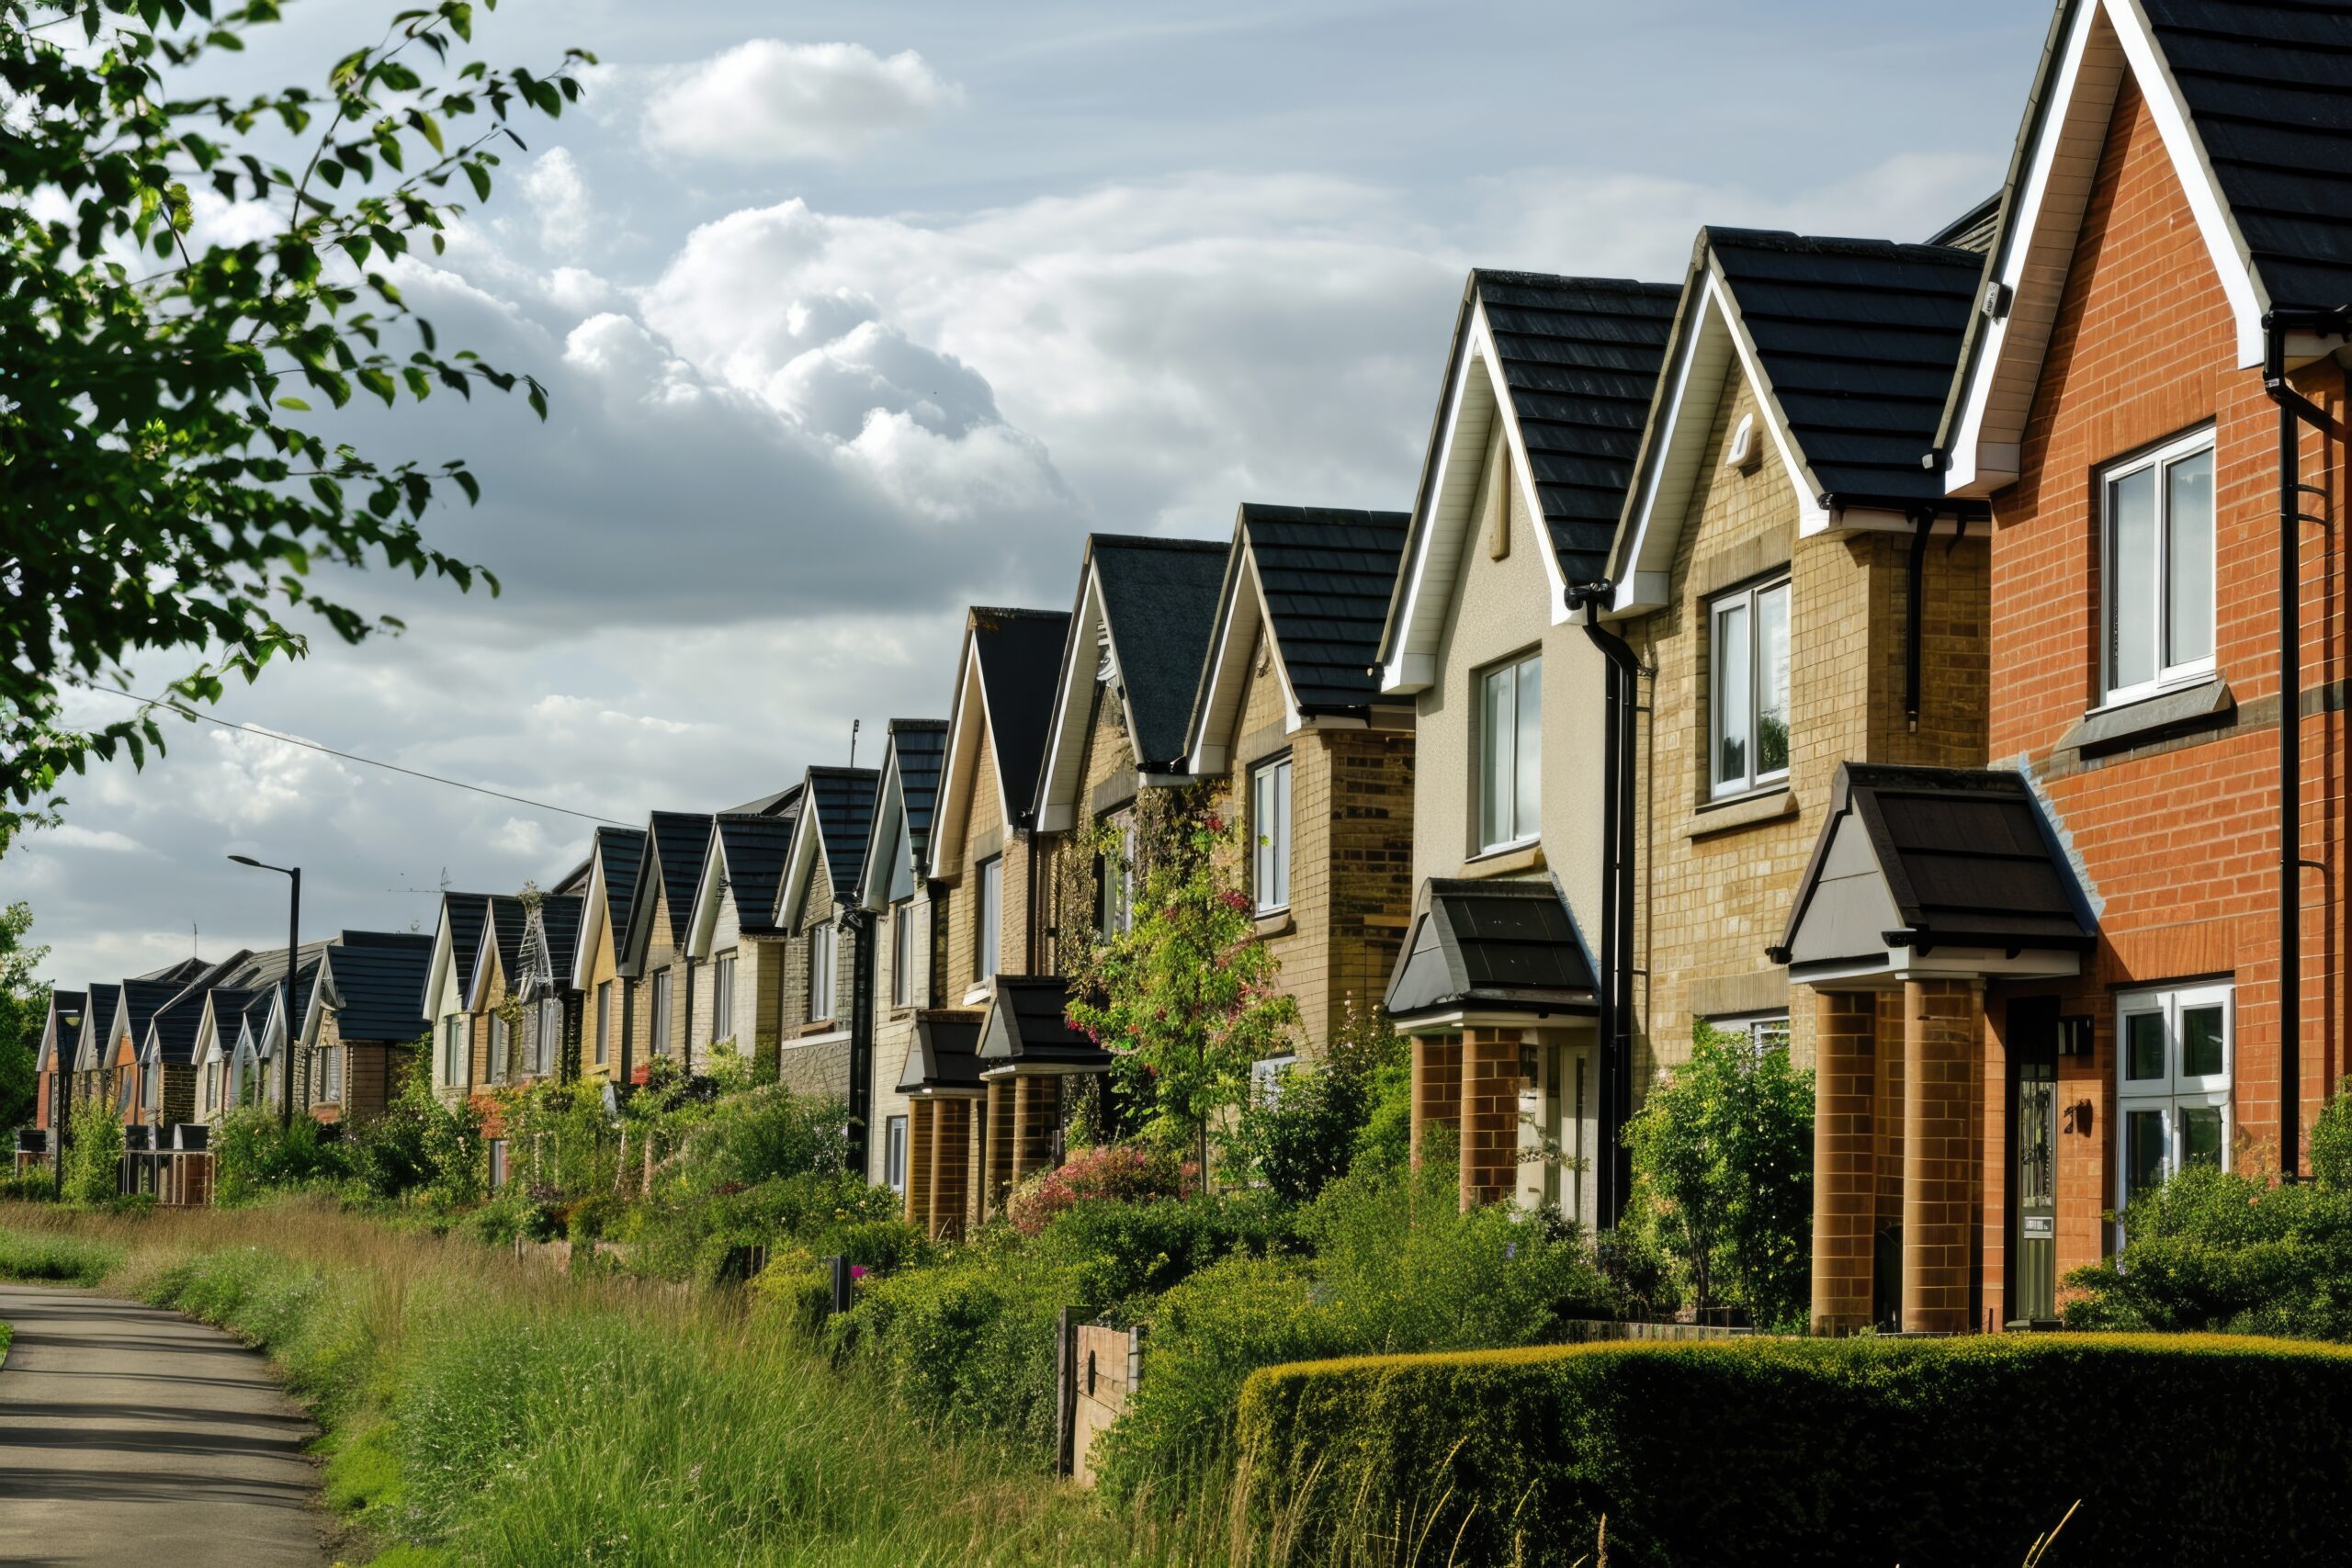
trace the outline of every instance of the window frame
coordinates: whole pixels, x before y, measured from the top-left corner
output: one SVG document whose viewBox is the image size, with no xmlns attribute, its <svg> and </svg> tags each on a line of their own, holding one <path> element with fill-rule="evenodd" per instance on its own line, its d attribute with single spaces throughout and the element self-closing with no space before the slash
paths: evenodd
<svg viewBox="0 0 2352 1568">
<path fill-rule="evenodd" d="M 1708 596 L 1704 603 L 1708 661 L 1707 742 L 1704 749 L 1707 799 L 1712 801 L 1788 787 L 1790 758 L 1773 770 L 1759 770 L 1765 684 L 1761 636 L 1763 600 L 1776 593 L 1782 596 L 1784 633 L 1793 641 L 1792 573 L 1783 568 L 1744 585 Z M 1729 662 L 1725 656 L 1728 640 L 1721 629 L 1725 613 L 1736 608 L 1745 611 L 1747 673 L 1747 731 L 1743 738 L 1745 771 L 1736 779 L 1720 778 L 1720 750 L 1730 728 L 1726 716 L 1724 675 Z M 1789 691 L 1781 693 L 1784 718 L 1792 699 Z M 1794 662 L 1792 647 L 1785 662 L 1792 677 Z M 1784 750 L 1792 752 L 1792 735 L 1784 738 Z"/>
<path fill-rule="evenodd" d="M 737 973 L 738 950 L 730 949 L 718 953 L 712 962 L 712 1012 L 710 1043 L 716 1045 L 719 1041 L 731 1038 L 737 1033 L 732 1026 Z"/>
<path fill-rule="evenodd" d="M 1542 824 L 1542 649 L 1540 646 L 1484 666 L 1473 673 L 1474 745 L 1471 809 L 1477 856 L 1504 852 L 1539 842 Z M 1491 780 L 1503 764 L 1487 716 L 1492 709 L 1487 696 L 1492 683 L 1502 675 L 1510 678 L 1510 733 L 1507 747 L 1510 800 L 1508 830 L 1498 835 L 1487 814 Z M 1525 671 L 1536 671 L 1535 751 L 1535 799 L 1532 804 L 1520 801 L 1521 701 L 1520 687 Z"/>
<path fill-rule="evenodd" d="M 2115 1202 L 2119 1213 L 2131 1201 L 2130 1134 L 2134 1113 L 2160 1112 L 2164 1116 L 2165 1153 L 2159 1181 L 2186 1168 L 2185 1111 L 2210 1110 L 2220 1111 L 2220 1168 L 2231 1170 L 2235 1121 L 2233 1100 L 2235 1056 L 2234 983 L 2222 980 L 2140 988 L 2115 997 Z M 2186 1010 L 2218 1007 L 2222 1022 L 2220 1071 L 2209 1075 L 2184 1072 L 2181 1019 Z M 2164 1073 L 2156 1078 L 2130 1078 L 2128 1020 L 2147 1015 L 2160 1018 L 2165 1055 Z"/>
<path fill-rule="evenodd" d="M 594 1045 L 594 1065 L 599 1066 L 608 1066 L 611 1027 L 613 983 L 608 979 L 597 983 L 597 1015 Z"/>
<path fill-rule="evenodd" d="M 979 987 L 990 987 L 1002 962 L 1001 943 L 1004 857 L 1001 852 L 981 861 L 976 868 L 977 894 L 975 904 L 974 985 Z"/>
<path fill-rule="evenodd" d="M 805 1000 L 806 1021 L 812 1024 L 833 1020 L 837 1004 L 838 933 L 830 922 L 818 922 L 808 930 L 808 982 Z"/>
<path fill-rule="evenodd" d="M 651 988 L 649 1043 L 652 1056 L 667 1058 L 671 1054 L 672 1008 L 674 992 L 673 969 L 665 966 L 655 973 Z"/>
<path fill-rule="evenodd" d="M 886 1118 L 885 1156 L 885 1186 L 894 1192 L 903 1196 L 907 1187 L 910 1145 L 909 1116 L 902 1114 Z"/>
<path fill-rule="evenodd" d="M 897 1009 L 912 1005 L 914 936 L 913 903 L 910 897 L 897 901 L 891 906 L 892 942 L 891 1005 Z"/>
<path fill-rule="evenodd" d="M 322 1103 L 340 1104 L 343 1098 L 344 1077 L 343 1073 L 342 1046 L 328 1046 L 323 1054 L 324 1088 L 322 1093 Z"/>
<path fill-rule="evenodd" d="M 1252 763 L 1248 771 L 1250 831 L 1252 905 L 1254 913 L 1261 918 L 1280 914 L 1290 908 L 1293 827 L 1294 754 L 1287 750 Z M 1275 820 L 1271 829 L 1265 822 L 1269 803 L 1260 799 L 1263 791 L 1272 792 L 1272 811 Z"/>
<path fill-rule="evenodd" d="M 2199 684 L 2218 672 L 2220 575 L 2218 563 L 2219 480 L 2215 427 L 2210 423 L 2100 466 L 2095 473 L 2098 525 L 2098 689 L 2100 708 L 2122 706 L 2170 690 Z M 2165 476 L 2174 466 L 2202 454 L 2211 457 L 2210 484 L 2213 491 L 2213 515 L 2209 520 L 2209 542 L 2215 555 L 2209 573 L 2211 598 L 2207 655 L 2179 663 L 2167 662 L 2165 611 L 2171 577 L 2168 501 Z M 2147 469 L 2154 471 L 2155 511 L 2152 525 L 2157 554 L 2153 574 L 2154 600 L 2142 612 L 2154 617 L 2152 635 L 2157 642 L 2156 672 L 2152 679 L 2119 686 L 2115 667 L 2116 594 L 2116 491 L 2119 481 Z"/>
</svg>

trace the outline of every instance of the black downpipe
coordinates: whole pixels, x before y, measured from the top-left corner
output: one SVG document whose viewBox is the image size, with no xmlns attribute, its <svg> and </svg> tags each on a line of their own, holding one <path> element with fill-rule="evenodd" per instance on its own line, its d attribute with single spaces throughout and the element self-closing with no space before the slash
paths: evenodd
<svg viewBox="0 0 2352 1568">
<path fill-rule="evenodd" d="M 619 1047 L 619 1068 L 616 1097 L 626 1099 L 632 1082 L 632 1063 L 634 1000 L 638 982 L 634 976 L 623 976 L 622 1013 Z"/>
<path fill-rule="evenodd" d="M 1631 1179 L 1630 1154 L 1623 1145 L 1623 1131 L 1631 1116 L 1631 1015 L 1634 881 L 1634 716 L 1638 663 L 1630 647 L 1594 618 L 1610 588 L 1603 582 L 1571 591 L 1571 607 L 1584 610 L 1583 630 L 1605 660 L 1603 739 L 1604 891 L 1600 939 L 1600 985 L 1597 1000 L 1600 1058 L 1603 1160 L 1600 1171 L 1597 1208 L 1600 1227 L 1612 1228 L 1622 1215 Z"/>
<path fill-rule="evenodd" d="M 2335 434 L 2335 423 L 2323 410 L 2292 389 L 2286 380 L 2285 339 L 2297 329 L 2341 336 L 2352 332 L 2352 306 L 2326 311 L 2276 310 L 2265 317 L 2264 389 L 2278 409 L 2279 458 L 2278 520 L 2279 809 L 2280 1081 L 2279 1168 L 2286 1180 L 2297 1179 L 2300 1163 L 2301 929 L 2301 826 L 2300 540 L 2304 487 L 2300 480 L 2300 424 L 2307 423 L 2325 434 Z"/>
<path fill-rule="evenodd" d="M 850 1169 L 871 1179 L 869 1163 L 871 1147 L 870 1124 L 873 1109 L 875 945 L 872 936 L 877 926 L 872 911 L 854 908 L 842 918 L 854 942 L 848 1103 Z"/>
<path fill-rule="evenodd" d="M 1925 553 L 1935 513 L 1924 508 L 1916 514 L 1907 568 L 1905 640 L 1905 698 L 1906 733 L 1917 733 L 1922 683 L 1922 623 Z"/>
</svg>

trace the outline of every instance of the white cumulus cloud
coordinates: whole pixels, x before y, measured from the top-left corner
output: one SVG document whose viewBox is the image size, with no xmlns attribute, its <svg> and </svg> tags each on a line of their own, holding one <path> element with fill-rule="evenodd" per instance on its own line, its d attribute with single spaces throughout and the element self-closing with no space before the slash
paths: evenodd
<svg viewBox="0 0 2352 1568">
<path fill-rule="evenodd" d="M 941 77 L 920 54 L 909 50 L 883 58 L 862 45 L 843 43 L 797 44 L 763 38 L 747 41 L 696 64 L 666 73 L 645 105 L 639 130 L 646 144 L 657 151 L 735 164 L 770 164 L 851 158 L 882 138 L 922 126 L 961 100 L 961 88 Z"/>
</svg>

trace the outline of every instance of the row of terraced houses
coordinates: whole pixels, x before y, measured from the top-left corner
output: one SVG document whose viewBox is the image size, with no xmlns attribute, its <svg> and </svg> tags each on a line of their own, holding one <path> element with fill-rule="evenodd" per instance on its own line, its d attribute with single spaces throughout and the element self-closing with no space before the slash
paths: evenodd
<svg viewBox="0 0 2352 1568">
<path fill-rule="evenodd" d="M 1091 536 L 1068 608 L 972 608 L 937 718 L 891 722 L 876 768 L 811 767 L 764 799 L 597 830 L 579 864 L 537 897 L 447 893 L 430 938 L 352 932 L 300 949 L 289 1015 L 268 953 L 59 993 L 40 1058 L 45 1088 L 118 1096 L 125 1119 L 160 1130 L 282 1089 L 322 1119 L 368 1115 L 412 1050 L 448 1097 L 559 1073 L 629 1084 L 663 1058 L 695 1070 L 724 1043 L 775 1064 L 786 1084 L 847 1100 L 865 1168 L 935 1234 L 961 1233 L 1057 1154 L 1068 1108 L 1110 1057 L 1065 1019 L 1064 934 L 1125 923 L 1132 868 L 1097 848 L 1153 792 L 1213 780 L 1249 823 L 1249 895 L 1314 1054 L 1347 1008 L 1380 1005 L 1412 1041 L 1414 1128 L 1458 1134 L 1461 1201 L 1546 1204 L 1606 1226 L 1629 1179 L 1617 1130 L 1704 1021 L 1812 1066 L 1817 1093 L 1812 1315 L 1816 1329 L 1968 1330 L 2050 1318 L 2058 1280 L 2117 1244 L 2111 1213 L 2130 1192 L 2191 1161 L 2301 1167 L 2301 1132 L 2346 1066 L 2346 366 L 2352 349 L 2352 17 L 2343 9 L 2209 0 L 2068 0 L 2058 8 L 2003 189 L 1924 243 L 1705 229 L 1679 284 L 1474 271 L 1454 316 L 1418 484 L 1393 513 L 1247 503 L 1226 540 Z"/>
</svg>

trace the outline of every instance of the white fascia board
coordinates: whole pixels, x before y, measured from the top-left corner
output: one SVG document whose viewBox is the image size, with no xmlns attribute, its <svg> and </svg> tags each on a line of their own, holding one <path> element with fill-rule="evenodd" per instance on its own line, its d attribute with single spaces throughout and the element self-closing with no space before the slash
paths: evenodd
<svg viewBox="0 0 2352 1568">
<path fill-rule="evenodd" d="M 324 971 L 314 983 L 306 1005 L 299 1038 L 301 1044 L 308 1047 L 317 1043 L 332 989 L 331 971 Z M 334 1006 L 340 1007 L 341 999 L 337 995 Z"/>
<path fill-rule="evenodd" d="M 582 922 L 571 980 L 572 990 L 585 992 L 593 976 L 595 955 L 605 932 L 606 896 L 602 845 L 600 840 L 591 869 L 582 912 Z"/>
<path fill-rule="evenodd" d="M 887 749 L 878 786 L 878 805 L 857 880 L 856 904 L 865 910 L 877 912 L 886 908 L 892 873 L 891 859 L 905 840 L 903 786 L 894 737 Z"/>
<path fill-rule="evenodd" d="M 1501 421 L 1512 459 L 1511 469 L 1540 546 L 1539 557 L 1544 568 L 1548 586 L 1551 625 L 1562 625 L 1569 618 L 1566 602 L 1566 582 L 1548 527 L 1532 465 L 1516 418 L 1516 411 L 1499 367 L 1499 358 L 1481 301 L 1474 314 L 1471 334 L 1472 358 L 1486 367 L 1498 417 Z"/>
<path fill-rule="evenodd" d="M 721 898 L 730 896 L 724 886 L 724 846 L 714 820 L 688 924 L 686 951 L 689 960 L 710 957 L 710 947 Z"/>
<path fill-rule="evenodd" d="M 1087 738 L 1083 728 L 1097 663 L 1095 650 L 1102 641 L 1111 641 L 1114 671 L 1120 668 L 1115 640 L 1107 627 L 1096 566 L 1089 555 L 1058 675 L 1054 710 L 1036 802 L 1036 829 L 1041 832 L 1063 832 L 1075 825 L 1083 781 L 1079 777 Z M 1129 713 L 1129 735 L 1135 733 Z"/>
<path fill-rule="evenodd" d="M 1232 548 L 1236 558 L 1221 593 L 1206 671 L 1206 685 L 1200 694 L 1193 732 L 1188 736 L 1187 763 L 1197 775 L 1222 771 L 1229 755 L 1233 728 L 1238 721 L 1238 699 L 1231 694 L 1242 679 L 1236 666 L 1247 654 L 1237 639 L 1245 579 L 1254 580 L 1256 571 L 1245 528 L 1238 523 Z"/>
<path fill-rule="evenodd" d="M 804 792 L 803 806 L 797 818 L 787 852 L 786 868 L 772 917 L 772 923 L 787 932 L 796 929 L 812 882 L 821 838 L 813 792 Z"/>
<path fill-rule="evenodd" d="M 465 1004 L 469 1010 L 478 1007 L 486 993 L 491 965 L 498 962 L 495 918 L 491 899 L 485 895 L 482 927 L 472 973 L 466 984 Z"/>
<path fill-rule="evenodd" d="M 1454 462 L 1475 359 L 1476 328 L 1483 320 L 1483 310 L 1473 312 L 1473 328 L 1457 351 L 1453 384 L 1447 389 L 1446 405 L 1451 413 L 1440 435 L 1427 491 L 1420 502 L 1426 513 L 1415 519 L 1413 555 L 1406 569 L 1405 594 L 1397 622 L 1397 647 L 1394 657 L 1382 667 L 1381 690 L 1385 694 L 1411 696 L 1435 682 L 1437 672 L 1434 650 L 1414 650 L 1415 634 L 1433 616 L 1442 621 L 1445 605 L 1429 605 L 1428 571 L 1440 546 L 1440 513 L 1443 512 L 1446 480 Z M 1483 434 L 1471 459 L 1484 463 L 1486 444 Z M 1458 554 L 1458 537 L 1444 541 L 1448 555 Z"/>
<path fill-rule="evenodd" d="M 978 764 L 978 752 L 990 732 L 984 684 L 979 673 L 976 630 L 967 629 L 932 832 L 927 849 L 929 875 L 942 879 L 944 867 L 950 880 L 969 836 L 965 831 Z"/>
<path fill-rule="evenodd" d="M 454 965 L 454 936 L 448 912 L 448 899 L 445 895 L 429 959 L 424 1002 L 425 1018 L 436 1020 L 447 1010 L 444 1005 L 450 972 Z"/>
</svg>

